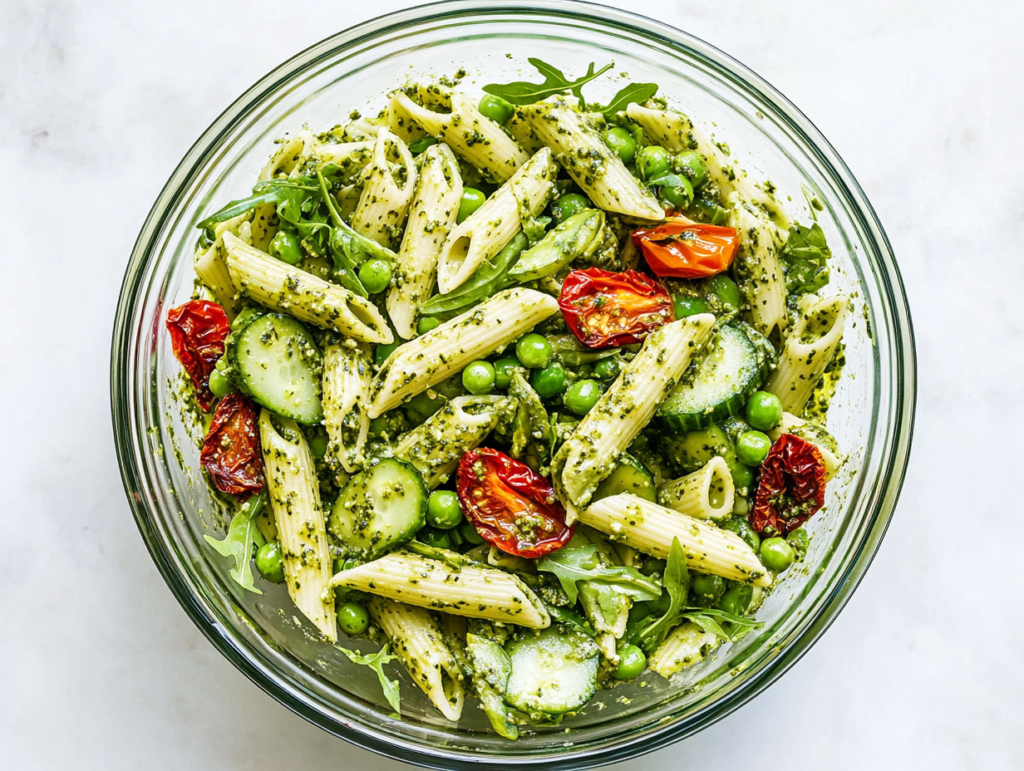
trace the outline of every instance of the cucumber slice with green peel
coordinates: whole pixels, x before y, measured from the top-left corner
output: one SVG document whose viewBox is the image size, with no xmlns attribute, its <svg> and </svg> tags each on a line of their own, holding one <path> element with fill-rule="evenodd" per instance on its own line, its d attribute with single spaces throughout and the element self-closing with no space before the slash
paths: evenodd
<svg viewBox="0 0 1024 771">
<path fill-rule="evenodd" d="M 555 627 L 550 627 L 538 633 L 523 632 L 507 646 L 512 668 L 506 689 L 505 700 L 511 706 L 529 715 L 553 716 L 575 711 L 583 707 L 596 693 L 600 650 L 592 638 L 572 629 Z"/>
<path fill-rule="evenodd" d="M 736 325 L 729 324 L 720 328 L 718 334 L 695 366 L 691 376 L 675 387 L 661 406 L 658 413 L 661 422 L 669 431 L 680 432 L 697 430 L 731 416 L 742 410 L 749 395 L 758 389 L 767 377 L 769 369 L 766 352 L 754 342 L 748 332 Z"/>
<path fill-rule="evenodd" d="M 330 515 L 328 526 L 332 534 L 337 538 L 348 555 L 371 559 L 390 549 L 412 540 L 418 530 L 424 526 L 428 496 L 422 477 L 412 465 L 393 459 L 385 459 L 352 477 L 338 496 Z"/>
<path fill-rule="evenodd" d="M 656 501 L 656 488 L 653 475 L 641 461 L 627 453 L 623 453 L 620 457 L 617 465 L 610 474 L 597 488 L 593 497 L 594 501 L 622 493 L 629 493 L 652 502 Z"/>
<path fill-rule="evenodd" d="M 272 412 L 303 424 L 316 424 L 324 418 L 321 401 L 322 354 L 305 326 L 292 317 L 280 314 L 267 314 L 256 317 L 239 331 L 232 334 L 227 350 L 228 360 L 236 383 L 241 391 Z"/>
<path fill-rule="evenodd" d="M 681 437 L 666 440 L 666 451 L 684 474 L 689 474 L 701 468 L 715 456 L 723 457 L 732 469 L 733 463 L 738 463 L 733 442 L 727 433 L 718 424 L 690 432 Z"/>
</svg>

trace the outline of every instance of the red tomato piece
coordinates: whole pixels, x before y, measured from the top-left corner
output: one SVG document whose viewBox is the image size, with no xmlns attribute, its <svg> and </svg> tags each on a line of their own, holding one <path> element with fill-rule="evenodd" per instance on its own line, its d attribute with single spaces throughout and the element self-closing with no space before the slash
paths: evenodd
<svg viewBox="0 0 1024 771">
<path fill-rule="evenodd" d="M 457 491 L 463 510 L 483 538 L 504 552 L 520 557 L 537 558 L 561 548 L 572 538 L 574 527 L 566 525 L 564 509 L 557 499 L 550 483 L 527 466 L 496 450 L 481 448 L 462 455 L 457 472 Z"/>
<path fill-rule="evenodd" d="M 264 468 L 260 445 L 256 408 L 247 398 L 236 393 L 230 393 L 222 398 L 217 405 L 201 451 L 200 460 L 218 491 L 246 498 L 262 489 L 265 483 Z"/>
<path fill-rule="evenodd" d="M 563 283 L 558 303 L 569 328 L 583 344 L 593 348 L 604 348 L 622 346 L 640 342 L 654 329 L 675 320 L 672 298 L 661 284 L 649 276 L 633 270 L 617 273 L 597 268 L 571 271 Z"/>
<path fill-rule="evenodd" d="M 795 435 L 783 434 L 773 445 L 767 457 L 761 465 L 761 474 L 754 505 L 749 516 L 749 521 L 754 530 L 767 536 L 786 535 L 800 526 L 824 505 L 825 489 L 825 465 L 816 446 Z"/>
<path fill-rule="evenodd" d="M 687 220 L 679 219 L 667 222 L 654 228 L 637 230 L 632 235 L 634 243 L 641 249 L 652 272 L 661 277 L 696 278 L 711 276 L 724 271 L 730 266 L 739 244 L 738 232 L 733 228 L 691 222 Z"/>
<path fill-rule="evenodd" d="M 215 398 L 209 389 L 209 377 L 218 359 L 224 354 L 224 343 L 230 329 L 230 322 L 224 309 L 216 303 L 204 300 L 192 300 L 168 312 L 166 323 L 175 355 L 193 382 L 198 402 L 203 409 L 208 411 Z"/>
</svg>

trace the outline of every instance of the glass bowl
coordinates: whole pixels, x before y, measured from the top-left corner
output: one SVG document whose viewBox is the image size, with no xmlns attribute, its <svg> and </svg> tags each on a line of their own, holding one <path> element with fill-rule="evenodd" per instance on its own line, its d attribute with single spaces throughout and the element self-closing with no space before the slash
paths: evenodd
<svg viewBox="0 0 1024 771">
<path fill-rule="evenodd" d="M 612 8 L 559 0 L 510 5 L 475 0 L 423 6 L 382 17 L 329 38 L 275 69 L 228 108 L 189 151 L 164 187 L 141 231 L 125 275 L 115 323 L 111 362 L 113 423 L 124 484 L 141 533 L 166 582 L 199 628 L 248 677 L 287 707 L 339 737 L 394 758 L 439 768 L 510 765 L 574 770 L 624 760 L 686 737 L 730 713 L 770 685 L 800 658 L 834 620 L 865 573 L 882 539 L 901 487 L 911 439 L 915 393 L 914 347 L 909 311 L 891 249 L 867 198 L 846 166 L 806 117 L 758 76 L 708 44 L 660 23 Z M 199 215 L 246 194 L 274 147 L 273 140 L 306 124 L 319 130 L 344 122 L 352 109 L 375 111 L 384 105 L 383 94 L 414 74 L 450 75 L 465 67 L 467 89 L 531 75 L 525 59 L 541 57 L 570 73 L 584 73 L 589 62 L 613 62 L 631 81 L 659 83 L 661 93 L 729 145 L 741 164 L 754 174 L 765 173 L 806 220 L 805 189 L 824 205 L 818 216 L 834 253 L 833 286 L 854 296 L 855 310 L 846 334 L 846 369 L 828 423 L 850 460 L 829 491 L 826 510 L 811 520 L 812 548 L 801 570 L 791 570 L 758 614 L 765 627 L 669 682 L 655 675 L 600 693 L 585 710 L 562 727 L 538 730 L 513 743 L 494 735 L 474 705 L 456 726 L 442 719 L 402 671 L 402 720 L 392 719 L 374 674 L 316 638 L 290 605 L 283 587 L 263 583 L 263 595 L 246 594 L 227 576 L 228 562 L 204 543 L 204 533 L 223 533 L 223 515 L 199 474 L 196 428 L 180 402 L 180 374 L 163 327 L 165 310 L 188 299 L 193 289 L 192 253 Z M 604 100 L 622 85 L 613 78 L 588 85 L 588 97 Z"/>
</svg>

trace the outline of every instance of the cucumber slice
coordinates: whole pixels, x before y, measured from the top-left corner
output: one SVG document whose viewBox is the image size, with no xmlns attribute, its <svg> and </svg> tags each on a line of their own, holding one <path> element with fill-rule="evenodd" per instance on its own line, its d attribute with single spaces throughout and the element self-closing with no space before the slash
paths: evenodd
<svg viewBox="0 0 1024 771">
<path fill-rule="evenodd" d="M 751 339 L 748 333 L 739 327 L 731 324 L 722 327 L 707 352 L 699 361 L 691 378 L 676 386 L 662 405 L 658 414 L 664 426 L 671 431 L 681 432 L 699 429 L 735 414 L 744 408 L 746 400 L 766 379 L 768 370 L 765 354 Z"/>
<path fill-rule="evenodd" d="M 670 439 L 666 443 L 667 452 L 685 475 L 701 468 L 715 456 L 724 458 L 731 469 L 738 461 L 732 439 L 719 425 L 713 425 L 706 428 L 690 432 L 683 437 Z"/>
<path fill-rule="evenodd" d="M 619 459 L 618 464 L 612 472 L 597 488 L 593 497 L 594 501 L 621 493 L 630 493 L 652 502 L 656 501 L 656 490 L 653 475 L 641 461 L 627 453 L 623 453 Z"/>
<path fill-rule="evenodd" d="M 266 314 L 256 318 L 234 335 L 228 347 L 228 360 L 239 388 L 256 402 L 282 417 L 291 418 L 302 424 L 316 424 L 324 418 L 321 401 L 322 354 L 307 329 L 297 319 L 281 314 Z"/>
<path fill-rule="evenodd" d="M 412 465 L 393 459 L 384 459 L 374 466 L 354 475 L 344 487 L 334 505 L 328 523 L 331 533 L 339 540 L 349 556 L 371 559 L 394 547 L 410 541 L 419 529 L 424 526 L 428 495 L 421 476 Z"/>
<path fill-rule="evenodd" d="M 600 650 L 593 639 L 575 630 L 565 628 L 551 627 L 538 633 L 526 632 L 519 635 L 507 648 L 511 661 L 512 667 L 506 690 L 506 703 L 530 715 L 559 715 L 580 709 L 590 700 L 596 691 Z"/>
</svg>

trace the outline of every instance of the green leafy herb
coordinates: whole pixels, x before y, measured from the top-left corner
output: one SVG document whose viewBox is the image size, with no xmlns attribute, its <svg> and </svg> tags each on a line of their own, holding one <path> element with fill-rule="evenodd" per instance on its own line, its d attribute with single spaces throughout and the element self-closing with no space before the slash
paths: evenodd
<svg viewBox="0 0 1024 771">
<path fill-rule="evenodd" d="M 688 609 L 682 614 L 682 618 L 691 621 L 699 626 L 703 631 L 712 633 L 731 642 L 735 642 L 754 629 L 760 628 L 763 624 L 752 619 L 711 608 L 701 608 L 699 609 Z M 728 629 L 724 628 L 717 619 L 728 623 Z"/>
<path fill-rule="evenodd" d="M 779 255 L 786 278 L 786 286 L 789 294 L 802 294 L 815 292 L 828 283 L 830 273 L 827 261 L 831 256 L 831 252 L 826 242 L 824 234 L 819 224 L 815 223 L 809 228 L 797 224 L 792 227 L 786 243 Z"/>
<path fill-rule="evenodd" d="M 220 554 L 234 559 L 235 565 L 229 572 L 230 577 L 244 589 L 262 595 L 262 591 L 255 586 L 251 566 L 254 549 L 265 545 L 265 540 L 256 525 L 256 519 L 264 504 L 266 497 L 265 490 L 247 500 L 232 519 L 227 534 L 223 540 L 218 540 L 209 535 L 204 536 L 205 540 Z"/>
<path fill-rule="evenodd" d="M 521 372 L 517 371 L 512 375 L 508 391 L 509 396 L 517 402 L 516 426 L 513 435 L 513 457 L 521 457 L 526 445 L 532 442 L 543 465 L 550 461 L 554 439 L 548 414 L 538 394 L 528 382 Z M 514 454 L 517 449 L 519 454 Z"/>
<path fill-rule="evenodd" d="M 229 203 L 219 211 L 199 223 L 196 228 L 206 230 L 216 224 L 231 219 L 263 205 L 293 202 L 289 211 L 294 210 L 309 193 L 317 189 L 311 185 L 316 181 L 306 177 L 289 180 L 267 180 L 257 183 L 253 188 L 253 195 Z"/>
<path fill-rule="evenodd" d="M 489 260 L 485 260 L 470 279 L 450 293 L 433 297 L 423 304 L 420 309 L 420 314 L 426 316 L 437 316 L 449 318 L 464 312 L 488 298 L 501 289 L 505 282 L 506 274 L 519 258 L 520 254 L 527 248 L 528 240 L 526 235 L 520 232 L 496 255 Z"/>
<path fill-rule="evenodd" d="M 638 645 L 647 652 L 653 651 L 664 640 L 668 633 L 679 621 L 689 589 L 690 580 L 684 551 L 678 539 L 674 538 L 668 556 L 663 582 L 665 589 L 669 593 L 670 603 L 664 615 L 641 627 L 638 636 Z"/>
<path fill-rule="evenodd" d="M 656 579 L 644 576 L 634 568 L 604 565 L 598 559 L 596 545 L 566 547 L 543 557 L 535 564 L 538 570 L 554 573 L 570 601 L 575 604 L 578 596 L 577 581 L 600 581 L 603 585 L 613 586 L 620 593 L 631 597 L 637 601 L 648 601 L 656 599 L 661 595 L 661 588 Z"/>
<path fill-rule="evenodd" d="M 519 81 L 506 84 L 491 84 L 483 87 L 484 92 L 501 98 L 514 105 L 520 106 L 533 104 L 556 94 L 573 93 L 580 101 L 581 109 L 585 109 L 581 88 L 587 83 L 597 78 L 612 67 L 612 62 L 595 72 L 593 63 L 590 64 L 586 75 L 576 80 L 570 80 L 558 69 L 537 58 L 528 58 L 529 63 L 546 79 L 540 84 Z"/>
<path fill-rule="evenodd" d="M 553 621 L 572 627 L 592 637 L 594 636 L 594 631 L 589 622 L 585 619 L 577 612 L 571 608 L 563 608 L 555 606 L 549 606 L 547 610 Z"/>
<path fill-rule="evenodd" d="M 384 645 L 380 651 L 374 654 L 362 654 L 337 646 L 353 663 L 367 666 L 377 673 L 385 698 L 396 713 L 400 713 L 400 700 L 399 683 L 390 679 L 383 670 L 383 665 L 397 659 L 397 657 L 388 653 L 388 645 Z"/>
<path fill-rule="evenodd" d="M 625 110 L 630 103 L 642 104 L 656 95 L 659 86 L 652 83 L 635 83 L 627 85 L 618 91 L 607 106 L 603 107 L 601 111 L 606 117 Z"/>
</svg>

